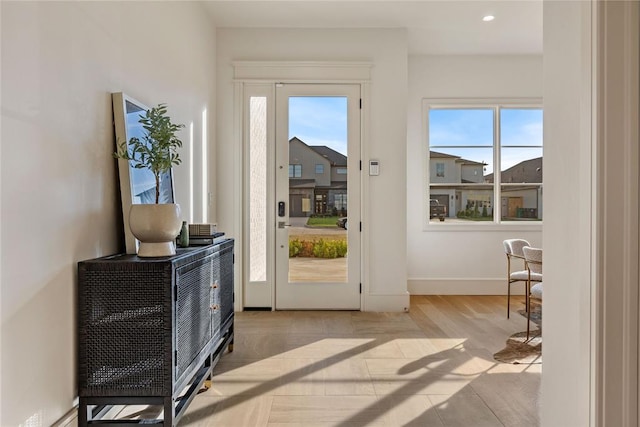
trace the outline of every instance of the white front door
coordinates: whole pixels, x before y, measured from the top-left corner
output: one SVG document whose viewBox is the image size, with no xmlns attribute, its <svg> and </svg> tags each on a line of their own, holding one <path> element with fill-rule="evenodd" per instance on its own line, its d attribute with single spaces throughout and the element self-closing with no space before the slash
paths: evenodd
<svg viewBox="0 0 640 427">
<path fill-rule="evenodd" d="M 360 150 L 361 134 L 360 84 L 277 84 L 275 91 L 275 122 L 275 204 L 273 213 L 275 233 L 275 309 L 361 309 L 360 286 L 361 268 L 360 262 L 361 174 Z M 338 222 L 346 224 L 346 228 L 337 226 Z"/>
</svg>

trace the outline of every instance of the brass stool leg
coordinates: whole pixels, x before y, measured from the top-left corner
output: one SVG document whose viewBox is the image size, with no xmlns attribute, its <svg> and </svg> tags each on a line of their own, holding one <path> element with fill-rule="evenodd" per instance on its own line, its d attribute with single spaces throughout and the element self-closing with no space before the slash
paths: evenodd
<svg viewBox="0 0 640 427">
<path fill-rule="evenodd" d="M 507 317 L 509 320 L 510 316 L 510 284 L 508 280 L 508 293 L 507 310 Z"/>
<path fill-rule="evenodd" d="M 530 340 L 529 339 L 530 331 L 530 317 L 531 313 L 530 300 L 530 281 L 527 281 L 527 288 L 526 292 L 527 300 L 527 330 L 526 341 Z"/>
</svg>

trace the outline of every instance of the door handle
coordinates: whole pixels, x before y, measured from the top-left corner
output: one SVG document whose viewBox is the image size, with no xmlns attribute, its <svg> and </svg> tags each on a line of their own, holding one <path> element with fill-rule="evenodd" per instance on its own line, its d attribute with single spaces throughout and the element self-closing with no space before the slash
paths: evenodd
<svg viewBox="0 0 640 427">
<path fill-rule="evenodd" d="M 284 229 L 286 227 L 291 227 L 291 225 L 289 224 L 285 224 L 285 222 L 283 221 L 279 221 L 278 224 L 278 228 L 280 229 Z"/>
</svg>

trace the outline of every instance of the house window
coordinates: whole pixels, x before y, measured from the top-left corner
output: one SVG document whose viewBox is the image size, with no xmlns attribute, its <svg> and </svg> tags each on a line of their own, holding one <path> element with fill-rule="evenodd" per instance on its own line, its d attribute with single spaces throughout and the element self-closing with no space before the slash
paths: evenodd
<svg viewBox="0 0 640 427">
<path fill-rule="evenodd" d="M 347 194 L 345 193 L 337 193 L 334 197 L 335 208 L 337 209 L 338 214 L 343 216 L 346 214 L 347 208 Z"/>
<path fill-rule="evenodd" d="M 289 178 L 300 178 L 302 175 L 302 165 L 300 164 L 290 164 L 289 167 Z"/>
<path fill-rule="evenodd" d="M 324 165 L 322 164 L 316 164 L 315 167 L 315 173 L 318 174 L 323 174 L 324 172 Z"/>
<path fill-rule="evenodd" d="M 340 175 L 346 175 L 347 173 L 347 168 L 336 168 L 336 173 Z"/>
<path fill-rule="evenodd" d="M 542 162 L 543 158 L 542 119 L 542 108 L 538 105 L 526 105 L 504 102 L 480 104 L 470 101 L 467 105 L 456 100 L 455 105 L 440 101 L 434 102 L 425 101 L 427 145 L 426 167 L 427 189 L 425 203 L 425 222 L 433 224 L 484 222 L 500 223 L 518 221 L 542 221 Z M 441 222 L 433 213 L 428 200 L 452 200 L 445 216 L 452 220 Z"/>
</svg>

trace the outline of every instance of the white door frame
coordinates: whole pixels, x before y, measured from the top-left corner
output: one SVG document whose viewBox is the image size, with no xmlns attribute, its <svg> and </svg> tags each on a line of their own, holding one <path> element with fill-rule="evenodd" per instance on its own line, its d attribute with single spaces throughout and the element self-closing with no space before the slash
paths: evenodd
<svg viewBox="0 0 640 427">
<path fill-rule="evenodd" d="M 278 83 L 300 83 L 359 84 L 361 88 L 361 96 L 363 104 L 363 113 L 361 117 L 361 149 L 363 158 L 367 158 L 367 147 L 366 140 L 369 133 L 368 106 L 372 64 L 367 62 L 290 61 L 236 61 L 232 63 L 234 70 L 234 119 L 235 139 L 238 143 L 234 151 L 234 156 L 239 164 L 244 165 L 244 152 L 246 147 L 245 108 L 245 92 L 250 85 L 274 85 Z M 243 311 L 247 298 L 245 285 L 248 278 L 248 265 L 244 255 L 241 262 L 236 264 L 234 271 L 236 278 L 234 311 Z M 368 236 L 364 230 L 362 234 L 362 247 L 360 259 L 362 287 L 361 311 L 366 309 L 366 298 L 368 286 L 368 280 L 366 260 L 368 256 L 366 245 L 368 240 Z M 246 170 L 244 166 L 238 171 L 237 180 L 235 203 L 239 212 L 245 212 L 247 204 L 245 192 Z M 244 254 L 247 246 L 245 241 L 248 237 L 245 231 L 246 225 L 244 218 L 234 230 L 237 251 Z M 265 306 L 275 308 L 275 288 L 272 283 L 267 283 L 268 292 L 271 296 L 270 305 Z M 366 181 L 362 180 L 364 188 L 360 198 L 364 200 L 367 190 Z M 362 212 L 363 221 L 367 221 L 367 213 Z"/>
</svg>

